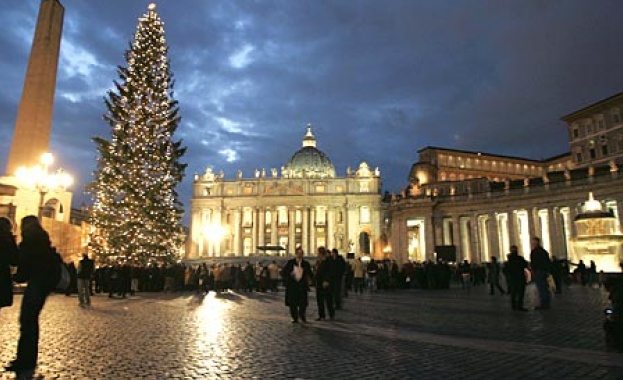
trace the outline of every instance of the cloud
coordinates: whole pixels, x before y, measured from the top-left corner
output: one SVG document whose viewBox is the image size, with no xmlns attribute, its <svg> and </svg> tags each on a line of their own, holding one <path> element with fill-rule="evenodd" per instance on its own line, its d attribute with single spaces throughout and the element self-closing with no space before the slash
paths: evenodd
<svg viewBox="0 0 623 380">
<path fill-rule="evenodd" d="M 312 122 L 320 149 L 330 156 L 338 172 L 343 175 L 347 166 L 356 167 L 362 160 L 382 170 L 384 190 L 397 191 L 406 184 L 409 167 L 417 158 L 417 151 L 428 145 L 536 158 L 548 157 L 568 150 L 566 130 L 560 116 L 621 91 L 623 56 L 618 36 L 623 35 L 623 25 L 617 18 L 623 11 L 623 1 L 602 0 L 599 7 L 584 0 L 552 2 L 530 0 L 505 4 L 490 0 L 476 0 L 468 3 L 397 0 L 380 3 L 376 0 L 307 2 L 280 0 L 268 1 L 184 0 L 158 3 L 157 9 L 164 23 L 181 119 L 177 137 L 185 140 L 188 174 L 179 191 L 186 205 L 191 197 L 192 173 L 204 171 L 208 164 L 232 179 L 239 168 L 250 177 L 256 167 L 281 167 L 300 147 L 306 124 Z M 96 165 L 92 136 L 109 136 L 109 128 L 101 119 L 106 110 L 102 100 L 117 78 L 116 66 L 126 64 L 123 55 L 133 37 L 138 17 L 145 13 L 147 3 L 127 0 L 89 1 L 65 0 L 65 22 L 57 84 L 51 148 L 65 166 L 76 172 L 82 186 Z M 36 20 L 37 2 L 8 0 L 0 10 L 0 71 L 4 82 L 0 90 L 0 132 L 11 135 Z M 6 161 L 6 154 L 0 157 L 1 167 Z"/>
</svg>

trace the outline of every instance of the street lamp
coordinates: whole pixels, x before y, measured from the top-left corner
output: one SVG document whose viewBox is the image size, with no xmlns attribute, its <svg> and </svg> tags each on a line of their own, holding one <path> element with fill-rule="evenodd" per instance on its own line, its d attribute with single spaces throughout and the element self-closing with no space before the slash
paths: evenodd
<svg viewBox="0 0 623 380">
<path fill-rule="evenodd" d="M 40 159 L 40 164 L 30 167 L 21 167 L 17 169 L 16 177 L 28 186 L 37 190 L 40 194 L 38 216 L 40 220 L 43 214 L 45 195 L 50 191 L 64 190 L 73 183 L 73 177 L 60 168 L 54 173 L 49 173 L 49 168 L 54 160 L 51 153 L 44 153 Z"/>
</svg>

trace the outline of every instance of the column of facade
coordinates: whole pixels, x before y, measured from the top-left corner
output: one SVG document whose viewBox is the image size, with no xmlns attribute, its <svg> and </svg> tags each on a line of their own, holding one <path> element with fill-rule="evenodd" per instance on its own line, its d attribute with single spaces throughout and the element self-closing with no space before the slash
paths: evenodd
<svg viewBox="0 0 623 380">
<path fill-rule="evenodd" d="M 316 229 L 315 224 L 316 222 L 315 217 L 316 213 L 316 209 L 312 207 L 310 214 L 310 228 L 311 226 L 310 235 L 310 248 L 309 252 L 311 256 L 315 256 L 316 244 L 316 233 L 315 235 Z"/>
<path fill-rule="evenodd" d="M 356 247 L 352 247 L 350 246 L 351 238 L 349 227 L 349 223 L 348 204 L 346 201 L 341 207 L 342 213 L 342 222 L 344 225 L 344 239 L 343 246 L 344 244 L 346 250 L 349 251 L 356 252 Z"/>
<path fill-rule="evenodd" d="M 234 226 L 233 250 L 234 254 L 239 256 L 243 256 L 242 244 L 241 239 L 241 211 L 238 207 L 234 211 L 234 215 L 233 222 L 234 220 L 233 228 Z"/>
<path fill-rule="evenodd" d="M 191 221 L 192 230 L 191 237 L 192 235 L 190 252 L 191 254 L 190 258 L 194 258 L 199 257 L 199 247 L 200 239 L 202 238 L 200 218 L 201 218 L 201 213 L 200 209 L 192 209 L 192 223 Z"/>
<path fill-rule="evenodd" d="M 577 216 L 577 208 L 576 210 L 577 205 L 574 201 L 569 207 L 569 223 L 570 231 L 569 231 L 571 236 L 577 236 L 577 233 L 574 221 Z"/>
<path fill-rule="evenodd" d="M 616 201 L 617 213 L 619 224 L 619 228 L 623 230 L 623 201 L 618 199 Z"/>
<path fill-rule="evenodd" d="M 398 262 L 400 262 L 399 258 L 402 258 L 402 263 L 407 262 L 409 258 L 408 253 L 408 238 L 406 220 L 400 219 L 392 223 L 392 245 L 394 254 Z M 394 224 L 397 226 L 394 228 Z"/>
<path fill-rule="evenodd" d="M 334 234 L 335 232 L 335 211 L 333 207 L 329 206 L 327 210 L 327 221 L 326 219 L 327 227 L 327 234 L 326 245 L 328 249 L 332 249 L 332 248 L 336 247 Z"/>
<path fill-rule="evenodd" d="M 288 245 L 286 255 L 294 254 L 295 245 L 296 239 L 296 232 L 295 227 L 296 223 L 295 210 L 294 208 L 288 208 Z"/>
<path fill-rule="evenodd" d="M 310 207 L 304 206 L 302 210 L 302 236 L 301 247 L 303 248 L 304 252 L 306 255 L 310 254 L 309 247 L 309 208 Z"/>
<path fill-rule="evenodd" d="M 278 236 L 278 223 L 277 225 L 278 219 L 278 211 L 275 207 L 275 209 L 270 210 L 271 214 L 271 244 L 274 245 L 279 245 Z"/>
<path fill-rule="evenodd" d="M 424 218 L 425 240 L 425 248 L 424 257 L 428 260 L 434 260 L 433 254 L 434 252 L 434 234 L 435 234 L 432 216 Z"/>
<path fill-rule="evenodd" d="M 213 252 L 215 257 L 219 257 L 223 254 L 222 253 L 221 247 L 223 242 L 222 236 L 218 236 L 214 242 L 213 243 Z M 220 210 L 214 210 L 213 213 L 212 218 L 213 218 L 212 222 L 214 226 L 218 228 L 222 228 L 222 214 Z"/>
<path fill-rule="evenodd" d="M 258 208 L 253 208 L 251 209 L 252 215 L 252 226 L 251 247 L 251 252 L 259 253 L 257 249 L 258 237 L 258 229 L 259 231 L 258 224 L 258 217 L 259 211 L 258 213 Z"/>
<path fill-rule="evenodd" d="M 261 246 L 265 246 L 265 230 L 266 232 L 265 223 L 266 217 L 265 215 L 266 211 L 263 207 L 259 209 L 259 224 L 258 222 L 259 228 L 258 245 Z"/>
</svg>

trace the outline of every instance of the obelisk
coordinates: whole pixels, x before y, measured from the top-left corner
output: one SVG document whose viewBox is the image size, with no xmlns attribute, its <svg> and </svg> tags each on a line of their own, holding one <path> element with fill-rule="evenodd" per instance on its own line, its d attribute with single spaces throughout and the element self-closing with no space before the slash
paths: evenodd
<svg viewBox="0 0 623 380">
<path fill-rule="evenodd" d="M 38 163 L 42 154 L 48 151 L 50 138 L 57 71 L 64 14 L 64 8 L 58 0 L 42 0 L 32 45 L 21 98 L 20 102 L 6 171 L 6 175 L 15 175 L 17 169 L 21 166 L 31 166 Z"/>
</svg>

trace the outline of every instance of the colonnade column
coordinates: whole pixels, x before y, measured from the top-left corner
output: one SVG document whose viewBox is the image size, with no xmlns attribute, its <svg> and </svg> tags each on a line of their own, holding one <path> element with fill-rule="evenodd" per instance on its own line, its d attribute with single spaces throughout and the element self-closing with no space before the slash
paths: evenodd
<svg viewBox="0 0 623 380">
<path fill-rule="evenodd" d="M 540 223 L 537 209 L 533 207 L 529 207 L 527 210 L 528 227 L 530 240 L 531 239 L 536 236 L 541 237 L 540 228 Z"/>
<path fill-rule="evenodd" d="M 460 232 L 461 228 L 459 216 L 452 216 L 452 242 L 455 247 L 456 251 L 456 255 L 457 261 L 461 261 L 462 255 L 461 236 Z"/>
<path fill-rule="evenodd" d="M 479 241 L 480 241 L 479 236 L 479 230 L 480 228 L 478 224 L 478 218 L 476 214 L 472 214 L 470 218 L 471 231 L 470 240 L 470 247 L 472 252 L 472 256 L 470 262 L 476 261 L 477 262 L 482 262 Z"/>
<path fill-rule="evenodd" d="M 550 254 L 559 258 L 561 257 L 562 250 L 560 243 L 560 230 L 559 221 L 557 217 L 558 211 L 558 207 L 548 207 L 547 209 L 549 230 L 550 240 Z"/>
<path fill-rule="evenodd" d="M 519 248 L 520 244 L 517 240 L 517 216 L 515 212 L 515 210 L 511 209 L 509 210 L 508 211 L 508 216 L 507 220 L 508 224 L 508 233 L 509 245 L 511 246 L 515 245 Z"/>
<path fill-rule="evenodd" d="M 497 257 L 499 261 L 503 261 L 505 258 L 505 252 L 502 252 L 502 248 L 500 246 L 499 231 L 499 227 L 496 213 L 489 213 L 487 223 L 489 246 L 489 255 Z"/>
</svg>

